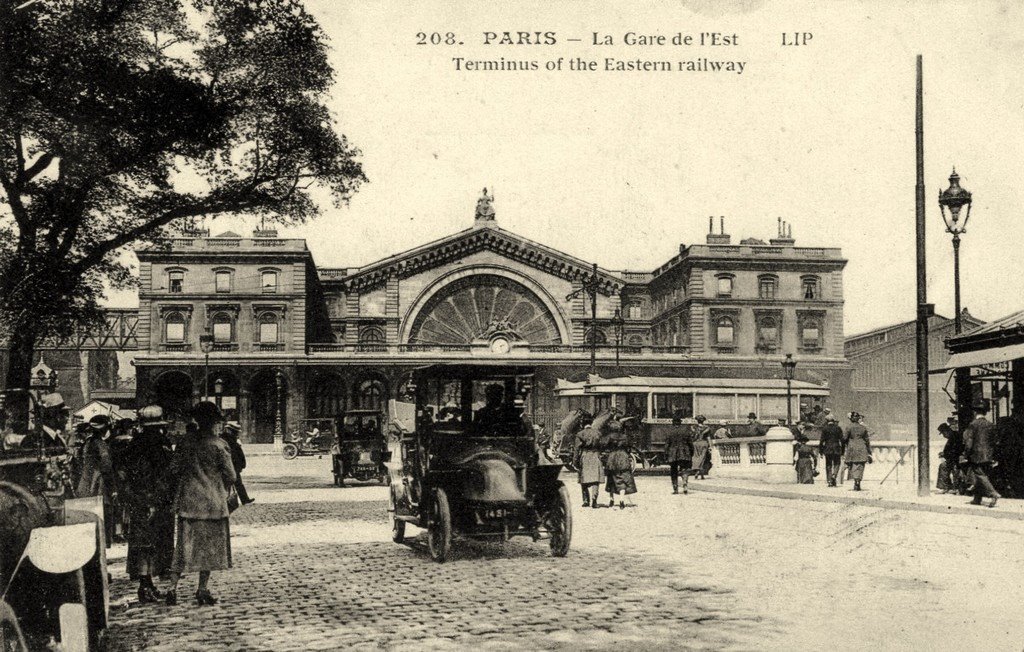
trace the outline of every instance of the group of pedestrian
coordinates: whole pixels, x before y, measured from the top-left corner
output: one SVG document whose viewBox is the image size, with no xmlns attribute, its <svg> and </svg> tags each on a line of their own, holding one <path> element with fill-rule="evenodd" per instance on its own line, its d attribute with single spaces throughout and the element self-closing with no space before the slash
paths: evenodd
<svg viewBox="0 0 1024 652">
<path fill-rule="evenodd" d="M 987 417 L 990 410 L 990 400 L 982 398 L 973 405 L 974 418 L 961 434 L 956 419 L 952 417 L 939 426 L 939 432 L 947 439 L 940 456 L 943 460 L 938 470 L 937 489 L 944 493 L 973 493 L 972 504 L 980 505 L 985 497 L 989 499 L 989 507 L 994 507 L 1001 496 L 994 486 L 990 476 L 996 463 L 997 428 Z"/>
<path fill-rule="evenodd" d="M 198 571 L 199 581 L 195 597 L 197 605 L 212 605 L 218 601 L 209 590 L 210 572 L 231 568 L 229 515 L 237 505 L 252 503 L 239 474 L 247 462 L 238 439 L 241 428 L 232 421 L 219 428 L 224 418 L 214 402 L 201 402 L 194 407 L 183 439 L 173 447 L 161 407 L 152 404 L 139 410 L 137 427 L 118 455 L 112 454 L 110 421 L 104 414 L 91 419 L 77 458 L 80 471 L 75 494 L 79 496 L 103 496 L 105 521 L 111 524 L 116 502 L 124 506 L 127 515 L 128 551 L 126 567 L 131 580 L 139 582 L 138 601 L 148 604 L 163 599 L 169 605 L 177 604 L 177 588 L 182 574 Z M 168 589 L 161 594 L 154 581 L 155 576 L 169 579 Z"/>
<path fill-rule="evenodd" d="M 624 423 L 629 420 L 619 420 L 616 414 L 609 411 L 592 418 L 584 414 L 580 422 L 582 429 L 575 435 L 574 452 L 584 507 L 598 508 L 601 481 L 605 481 L 605 490 L 609 496 L 609 507 L 614 507 L 618 495 L 620 508 L 625 509 L 627 498 L 633 504 L 628 497 L 637 492 L 633 470 L 634 464 Z"/>
</svg>

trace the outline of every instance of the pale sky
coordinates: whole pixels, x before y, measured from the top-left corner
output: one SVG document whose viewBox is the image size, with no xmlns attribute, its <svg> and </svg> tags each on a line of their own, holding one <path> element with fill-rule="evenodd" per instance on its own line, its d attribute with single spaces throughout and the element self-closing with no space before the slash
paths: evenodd
<svg viewBox="0 0 1024 652">
<path fill-rule="evenodd" d="M 929 297 L 941 314 L 952 315 L 952 249 L 935 200 L 954 164 L 976 201 L 962 249 L 963 302 L 976 316 L 991 320 L 1024 307 L 1024 262 L 1018 252 L 1024 230 L 1021 182 L 1024 154 L 1024 11 L 1017 2 L 814 2 L 739 0 L 730 4 L 711 0 L 644 2 L 430 2 L 310 0 L 307 4 L 329 32 L 338 81 L 331 102 L 343 133 L 360 149 L 368 182 L 342 210 L 326 206 L 320 220 L 282 235 L 307 238 L 318 266 L 358 266 L 468 227 L 482 187 L 495 188 L 498 225 L 610 269 L 652 270 L 677 253 L 680 244 L 703 243 L 709 215 L 724 216 L 733 239 L 774 236 L 778 216 L 792 223 L 797 246 L 838 246 L 849 260 L 845 281 L 847 335 L 915 316 L 914 227 L 914 125 L 915 55 L 924 55 Z M 457 72 L 450 59 L 457 56 L 478 60 L 546 60 L 575 57 L 664 60 L 714 59 L 747 62 L 743 73 L 657 72 Z M 619 40 L 626 31 L 666 35 L 716 32 L 739 35 L 736 47 L 597 47 L 589 44 L 595 30 Z M 483 31 L 555 31 L 559 42 L 552 46 L 483 46 Z M 465 46 L 416 45 L 416 32 L 455 32 Z M 782 32 L 812 32 L 810 45 L 781 47 Z M 209 225 L 213 232 L 251 230 L 251 223 L 223 220 Z"/>
</svg>

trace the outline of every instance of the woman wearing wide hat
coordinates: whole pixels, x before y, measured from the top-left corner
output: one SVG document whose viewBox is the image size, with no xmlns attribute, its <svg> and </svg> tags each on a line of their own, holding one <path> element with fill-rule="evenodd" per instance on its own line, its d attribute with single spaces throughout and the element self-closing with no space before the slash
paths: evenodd
<svg viewBox="0 0 1024 652">
<path fill-rule="evenodd" d="M 614 506 L 616 494 L 621 495 L 620 502 L 620 508 L 625 508 L 624 497 L 636 493 L 637 490 L 633 474 L 633 461 L 628 449 L 628 440 L 620 423 L 612 420 L 608 425 L 607 447 L 609 451 L 605 465 L 607 479 L 606 490 L 610 496 L 610 507 Z"/>
<path fill-rule="evenodd" d="M 809 439 L 807 435 L 802 432 L 796 437 L 797 442 L 794 452 L 794 462 L 797 474 L 797 482 L 800 484 L 814 484 L 814 478 L 817 473 L 817 455 L 815 449 L 808 443 Z"/>
<path fill-rule="evenodd" d="M 207 589 L 211 571 L 228 569 L 232 566 L 230 543 L 228 494 L 237 477 L 234 469 L 228 444 L 214 432 L 215 424 L 223 419 L 216 404 L 207 401 L 197 404 L 192 411 L 192 417 L 197 426 L 196 430 L 182 441 L 175 452 L 174 465 L 178 480 L 174 503 L 174 509 L 177 516 L 177 534 L 170 589 L 167 594 L 167 603 L 172 605 L 177 603 L 177 585 L 183 572 L 199 572 L 199 583 L 195 598 L 198 605 L 211 605 L 218 602 Z"/>
</svg>

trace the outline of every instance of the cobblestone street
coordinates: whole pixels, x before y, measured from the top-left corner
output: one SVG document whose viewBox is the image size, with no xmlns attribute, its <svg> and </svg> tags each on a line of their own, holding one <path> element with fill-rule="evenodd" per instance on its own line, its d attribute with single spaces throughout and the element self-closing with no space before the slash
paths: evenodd
<svg viewBox="0 0 1024 652">
<path fill-rule="evenodd" d="M 110 650 L 259 649 L 263 650 L 362 649 L 805 649 L 827 645 L 837 649 L 938 649 L 950 647 L 953 632 L 961 649 L 1021 649 L 1020 605 L 1001 602 L 1000 596 L 1020 593 L 1022 522 L 701 492 L 672 497 L 665 476 L 642 477 L 633 509 L 576 509 L 573 548 L 567 559 L 552 559 L 545 543 L 518 539 L 505 545 L 459 542 L 453 561 L 435 565 L 418 538 L 409 546 L 392 544 L 386 518 L 386 490 L 379 486 L 331 487 L 328 460 L 253 456 L 246 480 L 257 501 L 232 517 L 234 570 L 214 574 L 210 587 L 222 603 L 199 609 L 190 601 L 195 575 L 181 581 L 178 607 L 139 605 L 124 571 L 124 545 L 112 548 L 112 624 L 107 637 Z M 575 477 L 565 478 L 576 496 Z"/>
</svg>

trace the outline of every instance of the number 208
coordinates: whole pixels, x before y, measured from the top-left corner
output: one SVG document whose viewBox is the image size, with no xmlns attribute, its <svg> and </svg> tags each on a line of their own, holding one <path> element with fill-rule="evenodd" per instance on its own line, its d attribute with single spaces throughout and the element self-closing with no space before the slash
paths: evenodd
<svg viewBox="0 0 1024 652">
<path fill-rule="evenodd" d="M 416 34 L 417 45 L 428 45 L 426 44 L 438 45 L 442 44 L 449 45 L 457 45 L 457 36 L 452 32 L 443 33 L 435 32 L 430 33 L 420 32 Z"/>
</svg>

